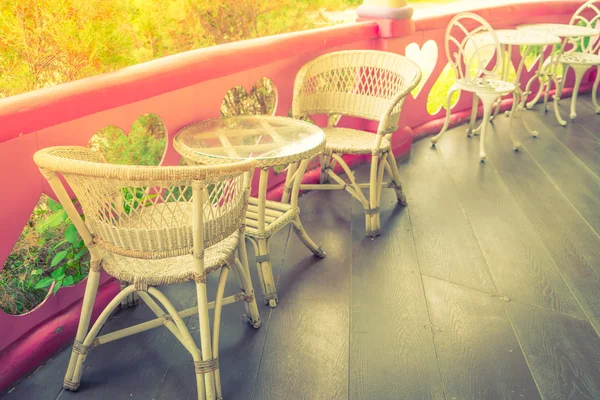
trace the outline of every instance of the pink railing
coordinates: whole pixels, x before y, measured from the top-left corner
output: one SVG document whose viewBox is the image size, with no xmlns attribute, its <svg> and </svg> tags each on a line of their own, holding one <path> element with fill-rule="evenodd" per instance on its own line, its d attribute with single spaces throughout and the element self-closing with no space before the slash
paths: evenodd
<svg viewBox="0 0 600 400">
<path fill-rule="evenodd" d="M 442 39 L 451 14 L 414 20 L 415 32 L 406 32 L 409 25 L 388 21 L 366 21 L 328 28 L 262 38 L 196 50 L 164 58 L 118 71 L 0 100 L 0 183 L 10 192 L 1 197 L 0 268 L 16 242 L 34 207 L 43 193 L 54 196 L 33 163 L 32 156 L 39 148 L 56 145 L 85 145 L 96 131 L 108 125 L 117 126 L 126 131 L 141 114 L 152 113 L 159 115 L 165 124 L 169 139 L 162 165 L 178 164 L 180 158 L 169 143 L 180 128 L 194 121 L 218 116 L 223 96 L 234 86 L 243 85 L 248 91 L 257 80 L 266 76 L 274 82 L 278 95 L 275 115 L 287 115 L 291 105 L 292 87 L 296 73 L 303 64 L 321 54 L 344 49 L 378 49 L 404 54 L 407 45 L 414 43 L 421 46 L 430 39 L 437 44 L 438 58 L 419 95 L 405 102 L 402 119 L 404 129 L 394 136 L 395 155 L 408 155 L 413 137 L 436 132 L 445 113 L 443 109 L 431 116 L 426 110 L 427 95 L 446 63 Z M 60 289 L 56 295 L 51 295 L 36 309 L 24 315 L 13 316 L 0 312 L 0 391 L 74 338 L 84 282 L 75 286 Z M 582 0 L 550 1 L 508 5 L 476 10 L 496 28 L 510 28 L 523 23 L 544 22 L 567 22 Z M 453 108 L 453 124 L 460 123 L 466 118 L 472 100 L 464 94 Z M 97 307 L 102 308 L 118 290 L 118 285 L 105 277 L 103 286 L 98 296 Z M 348 119 L 341 122 L 347 126 L 376 129 L 370 122 Z M 283 177 L 279 175 L 272 179 L 271 197 L 278 196 L 277 185 Z M 526 82 L 534 72 L 523 72 L 522 80 Z"/>
</svg>

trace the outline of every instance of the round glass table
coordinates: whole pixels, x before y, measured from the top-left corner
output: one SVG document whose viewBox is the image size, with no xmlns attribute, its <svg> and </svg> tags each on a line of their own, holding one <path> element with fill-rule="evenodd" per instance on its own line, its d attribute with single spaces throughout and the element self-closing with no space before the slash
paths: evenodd
<svg viewBox="0 0 600 400">
<path fill-rule="evenodd" d="M 299 218 L 298 195 L 301 181 L 309 161 L 325 149 L 325 136 L 322 130 L 315 125 L 291 118 L 271 116 L 239 116 L 235 117 L 206 120 L 188 125 L 178 132 L 174 139 L 174 147 L 184 158 L 188 164 L 204 164 L 229 163 L 249 159 L 254 159 L 260 169 L 260 177 L 257 197 L 250 197 L 245 223 L 247 236 L 255 249 L 257 267 L 265 301 L 270 307 L 275 307 L 278 300 L 269 253 L 269 241 L 273 234 L 291 223 L 294 231 L 309 250 L 319 257 L 325 257 L 325 253 L 307 234 Z M 283 201 L 279 202 L 267 200 L 266 196 L 268 185 L 269 169 L 285 165 L 289 166 L 284 188 Z M 242 247 L 240 257 L 248 257 Z"/>
<path fill-rule="evenodd" d="M 553 97 L 554 110 L 556 118 L 560 125 L 566 126 L 567 122 L 561 117 L 558 105 L 565 79 L 559 80 L 558 68 L 561 63 L 561 57 L 576 49 L 574 45 L 570 50 L 566 50 L 567 44 L 573 44 L 574 39 L 597 36 L 600 33 L 594 29 L 576 25 L 552 23 L 542 23 L 540 24 L 529 24 L 517 26 L 517 30 L 522 30 L 532 34 L 535 32 L 545 32 L 561 38 L 561 42 L 558 46 L 558 50 L 551 52 L 549 57 L 545 60 L 540 60 L 540 66 L 537 76 L 540 81 L 540 87 L 535 97 L 526 105 L 530 110 L 537 102 L 544 91 L 544 107 L 547 111 L 547 102 L 551 84 L 554 83 L 556 93 Z M 574 102 L 572 108 L 572 116 L 574 113 Z M 545 84 L 542 82 L 546 78 Z M 564 72 L 562 76 L 564 79 Z"/>
</svg>

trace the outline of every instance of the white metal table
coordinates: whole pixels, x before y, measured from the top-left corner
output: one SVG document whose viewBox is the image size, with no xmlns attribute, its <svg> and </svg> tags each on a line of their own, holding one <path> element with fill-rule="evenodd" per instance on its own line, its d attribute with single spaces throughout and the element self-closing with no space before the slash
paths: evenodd
<svg viewBox="0 0 600 400">
<path fill-rule="evenodd" d="M 513 46 L 524 46 L 520 62 L 516 70 L 514 81 L 516 89 L 516 97 L 511 112 L 512 113 L 522 110 L 525 106 L 526 99 L 530 93 L 530 88 L 536 77 L 540 77 L 542 70 L 542 66 L 544 62 L 544 51 L 540 52 L 540 59 L 536 76 L 529 80 L 524 91 L 521 87 L 520 79 L 524 68 L 526 59 L 533 49 L 538 46 L 543 47 L 560 44 L 562 40 L 557 36 L 553 35 L 545 31 L 508 29 L 495 30 L 499 41 L 507 54 L 502 67 L 502 80 L 508 80 L 510 71 L 510 65 L 512 64 Z M 533 136 L 537 136 L 538 132 L 529 128 L 525 120 L 523 122 L 526 128 Z M 500 101 L 496 108 L 494 116 L 497 116 L 500 106 Z"/>
<path fill-rule="evenodd" d="M 322 152 L 325 146 L 325 135 L 319 127 L 299 120 L 284 117 L 266 116 L 240 116 L 228 118 L 214 119 L 197 122 L 183 128 L 174 138 L 174 147 L 188 163 L 210 164 L 219 163 L 229 163 L 253 158 L 260 169 L 260 177 L 257 197 L 250 197 L 246 217 L 246 235 L 255 248 L 256 261 L 265 302 L 275 308 L 278 299 L 272 269 L 269 251 L 269 241 L 273 234 L 287 225 L 292 224 L 295 232 L 306 247 L 319 257 L 325 257 L 325 253 L 307 234 L 299 218 L 298 196 L 301 181 L 309 161 Z M 291 201 L 279 202 L 267 200 L 266 196 L 268 185 L 269 169 L 287 164 L 291 170 L 286 179 L 285 189 L 292 192 L 283 195 L 286 200 L 291 193 Z M 245 253 L 245 245 L 240 252 Z M 246 253 L 239 257 L 247 257 Z"/>
<path fill-rule="evenodd" d="M 544 24 L 538 24 L 522 25 L 517 27 L 518 30 L 523 30 L 531 33 L 535 31 L 549 33 L 562 39 L 556 52 L 552 52 L 546 60 L 540 60 L 540 68 L 536 77 L 540 80 L 540 87 L 534 99 L 525 106 L 530 109 L 539 99 L 544 91 L 544 107 L 547 112 L 547 98 L 552 83 L 554 83 L 556 93 L 553 97 L 554 110 L 556 118 L 560 125 L 566 126 L 567 122 L 561 117 L 558 105 L 560 97 L 561 84 L 557 72 L 561 57 L 565 54 L 566 48 L 572 38 L 591 37 L 598 35 L 598 31 L 591 28 L 567 24 L 546 23 Z M 545 85 L 542 79 L 547 78 Z M 529 86 L 531 81 L 526 85 Z"/>
</svg>

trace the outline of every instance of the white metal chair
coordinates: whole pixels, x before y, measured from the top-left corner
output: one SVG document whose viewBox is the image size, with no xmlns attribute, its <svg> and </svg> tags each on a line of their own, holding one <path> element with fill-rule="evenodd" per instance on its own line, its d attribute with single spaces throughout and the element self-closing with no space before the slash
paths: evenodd
<svg viewBox="0 0 600 400">
<path fill-rule="evenodd" d="M 484 18 L 472 13 L 459 13 L 450 21 L 445 34 L 445 48 L 447 59 L 455 70 L 457 79 L 448 92 L 446 103 L 446 118 L 440 133 L 431 139 L 432 147 L 436 144 L 448 128 L 451 114 L 451 100 L 454 93 L 459 90 L 472 93 L 473 99 L 471 119 L 466 133 L 469 138 L 474 132 L 474 126 L 477 114 L 479 99 L 483 105 L 483 117 L 481 125 L 480 150 L 480 159 L 483 163 L 486 158 L 485 145 L 486 129 L 493 110 L 494 103 L 503 96 L 512 93 L 513 97 L 513 112 L 511 112 L 511 122 L 518 103 L 515 84 L 499 79 L 497 71 L 503 66 L 503 51 L 494 30 Z M 520 144 L 514 136 L 512 130 L 508 130 L 515 150 L 519 150 Z"/>
<path fill-rule="evenodd" d="M 64 388 L 74 391 L 78 389 L 85 359 L 90 349 L 117 339 L 165 325 L 191 354 L 194 361 L 199 399 L 221 399 L 218 349 L 221 308 L 225 304 L 243 300 L 251 324 L 257 329 L 261 324 L 249 273 L 245 248 L 243 224 L 249 192 L 248 172 L 254 165 L 249 162 L 216 166 L 162 167 L 130 166 L 105 164 L 101 155 L 83 147 L 52 147 L 36 152 L 34 159 L 87 245 L 91 255 L 91 264 L 76 338 L 64 382 Z M 156 319 L 104 335 L 97 335 L 113 310 L 131 293 L 137 293 L 156 315 Z M 107 306 L 89 331 L 90 317 L 102 270 L 114 277 L 129 284 Z M 195 280 L 198 306 L 179 312 L 155 286 L 184 282 Z M 224 298 L 224 287 L 231 266 L 238 278 L 242 292 Z M 206 275 L 220 269 L 216 299 L 208 303 L 206 289 Z M 199 317 L 200 347 L 199 349 L 182 319 L 197 313 Z M 85 223 L 74 206 L 58 174 L 62 175 L 75 194 L 84 211 Z M 209 320 L 209 309 L 214 309 L 212 338 Z M 234 255 L 239 246 L 240 260 Z"/>
<path fill-rule="evenodd" d="M 421 71 L 415 63 L 400 55 L 387 52 L 367 50 L 355 50 L 330 53 L 314 59 L 301 68 L 295 80 L 292 112 L 294 118 L 308 118 L 312 115 L 328 114 L 328 126 L 324 130 L 326 137 L 326 149 L 320 157 L 321 171 L 320 185 L 301 185 L 300 189 L 317 190 L 346 190 L 363 205 L 366 215 L 366 235 L 374 237 L 380 234 L 380 219 L 379 215 L 380 195 L 382 187 L 395 188 L 399 204 L 406 205 L 396 161 L 391 148 L 391 136 L 398 128 L 400 113 L 405 97 L 420 81 Z M 371 162 L 370 179 L 368 183 L 358 183 L 348 165 L 342 158 L 343 154 L 372 155 Z M 358 117 L 379 122 L 376 135 L 366 131 L 337 127 L 341 115 Z M 350 182 L 344 181 L 333 169 L 337 163 L 347 175 Z M 383 183 L 384 170 L 391 178 L 390 182 Z M 362 191 L 369 188 L 368 199 Z M 289 201 L 284 194 L 283 201 Z"/>
<path fill-rule="evenodd" d="M 573 68 L 575 75 L 575 81 L 572 94 L 570 110 L 570 117 L 572 120 L 576 119 L 576 103 L 579 89 L 584 73 L 595 66 L 600 68 L 600 31 L 598 36 L 587 38 L 583 37 L 571 39 L 572 48 L 560 57 L 560 61 L 563 65 L 563 74 L 559 90 L 558 97 L 560 98 L 564 84 L 568 67 Z M 594 29 L 600 29 L 600 0 L 590 0 L 581 6 L 573 15 L 569 23 L 571 25 L 579 25 Z M 600 82 L 600 69 L 593 84 L 592 101 L 597 113 L 600 114 L 600 107 L 597 101 L 597 96 L 598 86 Z"/>
</svg>

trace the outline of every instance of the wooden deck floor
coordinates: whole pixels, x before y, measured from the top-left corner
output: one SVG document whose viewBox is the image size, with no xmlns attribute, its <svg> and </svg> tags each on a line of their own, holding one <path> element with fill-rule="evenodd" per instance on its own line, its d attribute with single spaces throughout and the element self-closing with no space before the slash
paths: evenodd
<svg viewBox="0 0 600 400">
<path fill-rule="evenodd" d="M 433 150 L 426 139 L 415 144 L 410 159 L 400 167 L 410 205 L 406 208 L 396 207 L 393 192 L 383 193 L 382 236 L 374 240 L 365 237 L 362 207 L 344 193 L 314 192 L 301 197 L 302 218 L 308 231 L 327 250 L 327 259 L 315 259 L 288 230 L 279 233 L 271 245 L 281 302 L 274 311 L 262 306 L 263 327 L 256 331 L 242 322 L 242 305 L 224 307 L 220 351 L 224 399 L 367 399 L 371 400 L 470 399 L 600 399 L 600 171 L 600 116 L 594 115 L 589 96 L 580 97 L 578 120 L 560 128 L 551 113 L 544 115 L 540 106 L 523 116 L 541 132 L 538 139 L 531 138 L 516 124 L 524 148 L 519 153 L 511 152 L 507 118 L 499 117 L 487 140 L 488 163 L 478 163 L 478 138 L 466 139 L 464 126 L 451 130 Z M 128 399 L 196 399 L 192 360 L 167 330 L 162 328 L 109 344 L 90 352 L 78 394 L 61 390 L 69 350 L 62 352 L 3 397 L 7 400 Z M 144 306 L 120 312 L 106 325 L 107 332 L 150 316 Z M 190 285 L 168 287 L 167 294 L 181 307 L 193 305 L 195 296 Z M 192 317 L 187 324 L 197 333 L 197 319 Z M 565 115 L 569 100 L 561 104 Z"/>
</svg>

